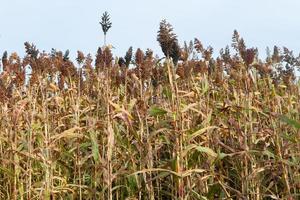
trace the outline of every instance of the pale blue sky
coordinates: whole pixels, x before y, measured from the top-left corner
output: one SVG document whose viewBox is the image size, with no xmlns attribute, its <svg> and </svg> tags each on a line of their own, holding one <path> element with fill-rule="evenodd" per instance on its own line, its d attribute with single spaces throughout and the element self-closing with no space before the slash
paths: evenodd
<svg viewBox="0 0 300 200">
<path fill-rule="evenodd" d="M 200 39 L 205 46 L 212 45 L 217 52 L 226 45 L 231 43 L 231 37 L 234 29 L 237 29 L 244 38 L 248 46 L 258 46 L 261 51 L 260 55 L 265 56 L 265 47 L 274 45 L 285 46 L 293 50 L 297 55 L 300 51 L 300 0 L 153 0 L 146 1 L 138 0 L 19 0 L 0 0 L 0 55 L 5 50 L 11 52 L 16 51 L 22 55 L 24 51 L 23 43 L 27 41 L 35 43 L 39 49 L 49 52 L 52 47 L 61 50 L 70 49 L 73 57 L 78 49 L 86 53 L 96 54 L 97 47 L 103 45 L 103 35 L 99 23 L 101 14 L 107 10 L 110 14 L 113 25 L 108 34 L 108 42 L 115 47 L 114 52 L 118 55 L 124 55 L 129 46 L 153 49 L 156 54 L 161 54 L 156 38 L 159 22 L 164 18 L 172 24 L 181 44 L 185 40 L 190 40 L 196 37 Z"/>
</svg>

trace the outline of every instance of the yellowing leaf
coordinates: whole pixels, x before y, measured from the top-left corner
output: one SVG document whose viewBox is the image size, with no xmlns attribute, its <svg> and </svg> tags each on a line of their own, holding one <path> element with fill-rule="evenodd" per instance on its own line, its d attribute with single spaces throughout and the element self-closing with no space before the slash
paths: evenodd
<svg viewBox="0 0 300 200">
<path fill-rule="evenodd" d="M 54 142 L 63 138 L 71 139 L 74 138 L 80 138 L 84 137 L 84 135 L 79 133 L 80 132 L 76 132 L 81 130 L 81 128 L 79 127 L 75 127 L 71 128 L 62 132 L 63 133 L 57 134 L 51 137 L 51 141 Z"/>
</svg>

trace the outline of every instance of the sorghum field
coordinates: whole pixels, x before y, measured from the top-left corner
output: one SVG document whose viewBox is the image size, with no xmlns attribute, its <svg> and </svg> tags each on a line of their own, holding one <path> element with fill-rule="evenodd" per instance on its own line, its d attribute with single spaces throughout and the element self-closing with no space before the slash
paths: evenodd
<svg viewBox="0 0 300 200">
<path fill-rule="evenodd" d="M 207 47 L 198 39 L 180 45 L 171 25 L 162 20 L 159 27 L 157 38 L 165 57 L 159 58 L 149 49 L 145 50 L 129 48 L 124 57 L 114 57 L 108 44 L 98 49 L 96 56 L 86 55 L 79 50 L 77 60 L 71 61 L 68 51 L 64 52 L 53 49 L 51 53 L 40 52 L 35 45 L 25 42 L 26 55 L 22 59 L 15 53 L 4 53 L 2 58 L 0 86 L 0 199 L 29 200 L 41 199 L 50 200 L 86 199 L 131 200 L 173 200 L 239 199 L 246 200 L 277 199 L 300 200 L 300 113 L 300 86 L 296 75 L 300 65 L 300 57 L 296 57 L 288 48 L 274 46 L 265 59 L 259 58 L 257 48 L 249 48 L 236 30 L 233 34 L 232 43 L 214 56 L 213 47 Z M 112 23 L 105 19 L 102 25 L 105 36 Z"/>
</svg>

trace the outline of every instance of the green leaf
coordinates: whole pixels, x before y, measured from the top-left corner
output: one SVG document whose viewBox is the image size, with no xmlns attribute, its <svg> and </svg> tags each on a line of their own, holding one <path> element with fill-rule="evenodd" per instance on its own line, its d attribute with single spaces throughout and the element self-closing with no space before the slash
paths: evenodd
<svg viewBox="0 0 300 200">
<path fill-rule="evenodd" d="M 166 114 L 167 112 L 167 111 L 161 108 L 155 107 L 151 107 L 149 111 L 149 114 L 152 116 L 156 117 L 157 116 L 161 116 Z"/>
<path fill-rule="evenodd" d="M 98 163 L 99 161 L 99 146 L 97 142 L 96 133 L 94 132 L 90 132 L 90 137 L 92 145 L 92 152 L 95 163 Z"/>
<path fill-rule="evenodd" d="M 220 152 L 218 152 L 218 159 L 222 160 L 223 159 L 228 156 L 228 154 Z"/>
<path fill-rule="evenodd" d="M 213 184 L 215 185 L 211 185 L 209 188 L 209 190 L 207 194 L 208 199 L 216 199 L 216 196 L 220 196 L 222 191 L 222 189 L 220 185 L 218 184 Z"/>
<path fill-rule="evenodd" d="M 137 175 L 131 175 L 133 176 L 128 176 L 127 179 L 127 186 L 129 190 L 129 192 L 131 195 L 135 193 L 137 190 L 138 192 L 138 184 Z"/>
<path fill-rule="evenodd" d="M 280 120 L 292 126 L 297 129 L 300 129 L 300 123 L 295 120 L 289 118 L 283 115 L 281 115 L 280 118 Z"/>
<path fill-rule="evenodd" d="M 135 175 L 143 173 L 154 172 L 163 172 L 171 174 L 177 177 L 182 178 L 189 176 L 194 173 L 202 173 L 206 171 L 207 170 L 201 169 L 192 169 L 180 172 L 177 172 L 172 170 L 160 168 L 153 168 L 149 169 L 145 169 L 135 172 L 129 175 L 132 176 L 130 175 Z"/>
<path fill-rule="evenodd" d="M 263 154 L 269 157 L 270 158 L 275 158 L 274 152 L 273 154 L 270 150 L 267 149 L 263 151 Z"/>
<path fill-rule="evenodd" d="M 297 143 L 297 136 L 293 134 L 290 134 L 286 132 L 279 135 L 283 138 L 283 139 L 288 140 L 288 141 L 293 143 Z"/>
<path fill-rule="evenodd" d="M 172 91 L 168 88 L 164 88 L 163 90 L 163 94 L 168 98 L 170 99 L 172 96 Z"/>
<path fill-rule="evenodd" d="M 0 172 L 10 176 L 12 178 L 15 176 L 13 172 L 11 170 L 0 166 Z"/>
</svg>

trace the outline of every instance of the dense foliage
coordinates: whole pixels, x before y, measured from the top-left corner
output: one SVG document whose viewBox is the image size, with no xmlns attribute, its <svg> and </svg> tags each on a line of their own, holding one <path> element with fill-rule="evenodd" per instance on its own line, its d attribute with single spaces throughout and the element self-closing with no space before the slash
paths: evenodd
<svg viewBox="0 0 300 200">
<path fill-rule="evenodd" d="M 124 57 L 113 57 L 110 48 L 105 46 L 98 49 L 94 63 L 91 55 L 85 55 L 79 50 L 75 65 L 70 59 L 68 51 L 64 53 L 53 49 L 51 53 L 40 52 L 33 44 L 25 43 L 26 55 L 22 60 L 15 52 L 10 55 L 5 51 L 2 58 L 2 71 L 0 79 L 0 199 L 165 199 L 300 199 L 300 143 L 299 139 L 300 87 L 295 75 L 295 70 L 299 67 L 300 59 L 286 48 L 280 49 L 275 46 L 273 52 L 269 52 L 266 60 L 259 59 L 257 48 L 248 48 L 236 30 L 233 35 L 232 46 L 221 50 L 218 57 L 213 56 L 213 48 L 209 46 L 205 48 L 198 38 L 180 47 L 171 25 L 164 20 L 160 25 L 157 39 L 166 57 L 162 59 L 154 56 L 152 50 L 129 49 Z M 30 68 L 30 75 L 25 74 Z"/>
</svg>

